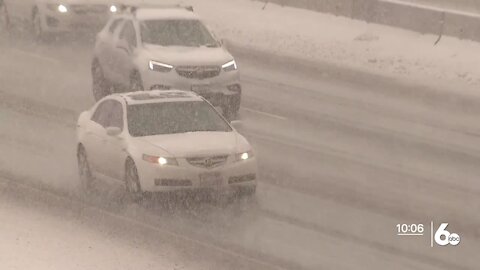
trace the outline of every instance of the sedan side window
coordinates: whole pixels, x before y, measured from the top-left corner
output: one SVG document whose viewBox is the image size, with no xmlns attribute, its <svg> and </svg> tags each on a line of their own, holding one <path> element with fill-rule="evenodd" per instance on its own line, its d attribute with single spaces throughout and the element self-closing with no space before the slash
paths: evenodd
<svg viewBox="0 0 480 270">
<path fill-rule="evenodd" d="M 117 127 L 121 129 L 119 130 L 123 130 L 124 125 L 123 118 L 123 108 L 121 103 L 117 101 L 113 101 L 112 107 L 111 110 L 109 117 L 109 121 L 108 126 L 111 127 Z"/>
<path fill-rule="evenodd" d="M 108 127 L 109 122 L 109 118 L 112 106 L 112 101 L 110 100 L 106 100 L 101 103 L 96 109 L 91 119 L 93 121 L 105 128 Z"/>
</svg>

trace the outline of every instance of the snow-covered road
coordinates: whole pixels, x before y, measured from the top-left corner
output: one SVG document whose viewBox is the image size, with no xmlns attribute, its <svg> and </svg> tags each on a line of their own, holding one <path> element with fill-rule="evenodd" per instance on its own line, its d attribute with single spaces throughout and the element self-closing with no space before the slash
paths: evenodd
<svg viewBox="0 0 480 270">
<path fill-rule="evenodd" d="M 245 124 L 244 132 L 259 152 L 261 180 L 257 204 L 242 202 L 228 206 L 206 203 L 186 207 L 127 210 L 109 209 L 115 212 L 222 248 L 237 254 L 290 269 L 476 269 L 479 232 L 480 186 L 477 179 L 480 174 L 480 124 L 471 112 L 464 109 L 461 103 L 442 103 L 442 99 L 425 99 L 409 95 L 416 85 L 344 80 L 296 71 L 294 67 L 280 67 L 261 62 L 243 53 L 238 59 L 243 78 L 244 96 L 241 117 Z M 26 40 L 13 41 L 1 42 L 0 65 L 0 131 L 0 173 L 9 178 L 43 184 L 58 190 L 75 193 L 77 186 L 74 127 L 78 113 L 93 104 L 90 86 L 89 65 L 92 46 L 86 42 L 74 43 L 61 41 L 54 45 L 33 46 Z M 462 243 L 456 248 L 430 248 L 430 237 L 404 238 L 396 236 L 396 223 L 418 223 L 429 224 L 431 220 L 438 222 L 449 222 L 452 230 L 462 235 Z M 99 199 L 95 204 L 101 208 L 109 199 Z M 384 87 L 397 87 L 399 91 L 385 91 Z"/>
</svg>

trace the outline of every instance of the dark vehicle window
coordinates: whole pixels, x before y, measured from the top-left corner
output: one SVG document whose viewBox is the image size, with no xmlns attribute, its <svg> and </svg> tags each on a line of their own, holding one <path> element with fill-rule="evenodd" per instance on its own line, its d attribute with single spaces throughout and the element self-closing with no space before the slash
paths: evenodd
<svg viewBox="0 0 480 270">
<path fill-rule="evenodd" d="M 107 100 L 103 102 L 97 107 L 97 108 L 91 119 L 93 121 L 101 125 L 102 127 L 106 128 L 108 124 L 109 116 L 113 103 L 112 100 Z"/>
<path fill-rule="evenodd" d="M 196 102 L 171 102 L 147 104 L 133 105 L 128 106 L 127 111 L 128 125 L 130 134 L 135 137 L 156 135 L 206 131 L 231 132 L 232 130 L 225 120 L 207 103 L 202 101 Z"/>
<path fill-rule="evenodd" d="M 218 47 L 219 45 L 217 41 L 213 37 L 205 26 L 198 20 L 146 20 L 141 23 L 141 33 L 142 41 L 146 43 L 164 46 L 174 46 L 197 47 L 201 46 Z"/>
<path fill-rule="evenodd" d="M 113 101 L 113 102 L 109 116 L 108 126 L 111 127 L 117 127 L 123 130 L 124 123 L 123 122 L 123 110 L 122 105 L 121 103 L 117 101 Z"/>
<path fill-rule="evenodd" d="M 91 119 L 93 121 L 99 124 L 104 128 L 111 127 L 119 127 L 122 131 L 124 126 L 123 121 L 123 110 L 122 105 L 120 102 L 113 100 L 106 100 L 99 105 Z"/>
<path fill-rule="evenodd" d="M 137 46 L 136 34 L 135 29 L 132 22 L 130 21 L 129 21 L 125 23 L 125 24 L 120 35 L 120 39 L 125 39 L 128 43 L 130 46 L 135 47 Z"/>
<path fill-rule="evenodd" d="M 118 19 L 114 21 L 113 21 L 110 26 L 109 28 L 109 32 L 112 33 L 114 33 L 116 29 L 123 20 L 124 19 Z"/>
</svg>

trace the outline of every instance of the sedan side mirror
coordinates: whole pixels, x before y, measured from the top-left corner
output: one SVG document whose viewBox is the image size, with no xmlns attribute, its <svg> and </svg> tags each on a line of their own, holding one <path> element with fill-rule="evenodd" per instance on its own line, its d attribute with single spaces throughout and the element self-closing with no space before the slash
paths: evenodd
<svg viewBox="0 0 480 270">
<path fill-rule="evenodd" d="M 122 132 L 120 128 L 116 127 L 107 127 L 106 130 L 106 134 L 110 136 L 116 136 L 120 135 L 121 131 Z"/>
</svg>

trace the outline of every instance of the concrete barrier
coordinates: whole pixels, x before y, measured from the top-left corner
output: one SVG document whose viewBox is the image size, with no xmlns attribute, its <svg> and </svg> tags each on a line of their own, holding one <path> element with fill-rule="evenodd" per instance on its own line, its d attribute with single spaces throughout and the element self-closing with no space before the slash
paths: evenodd
<svg viewBox="0 0 480 270">
<path fill-rule="evenodd" d="M 444 10 L 440 8 L 418 5 L 411 3 L 394 0 L 271 0 L 267 2 L 276 3 L 282 5 L 312 10 L 325 13 L 348 17 L 354 19 L 397 27 L 406 29 L 426 34 L 442 34 L 480 42 L 480 15 L 471 14 L 449 10 Z M 268 0 L 259 0 L 264 2 Z"/>
<path fill-rule="evenodd" d="M 328 13 L 341 16 L 351 17 L 352 8 L 354 0 L 275 0 L 267 1 L 263 0 L 263 2 L 269 2 L 278 4 L 283 6 L 287 6 L 306 9 L 312 10 L 325 13 Z"/>
<path fill-rule="evenodd" d="M 480 42 L 480 16 L 470 15 L 466 14 L 446 13 L 445 16 L 444 34 L 449 36 L 453 36 L 462 39 L 467 39 L 475 41 Z"/>
<path fill-rule="evenodd" d="M 426 33 L 437 34 L 441 32 L 442 27 L 443 15 L 441 11 L 409 5 L 403 5 L 396 2 L 384 1 L 378 1 L 376 5 L 377 16 L 373 22 L 377 23 L 411 30 L 422 33 Z"/>
</svg>

